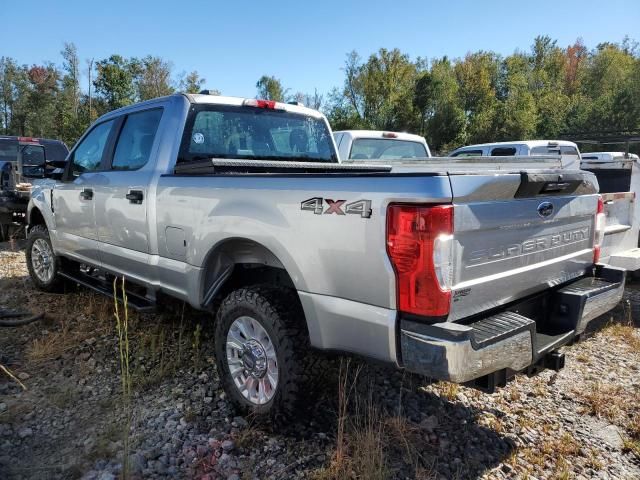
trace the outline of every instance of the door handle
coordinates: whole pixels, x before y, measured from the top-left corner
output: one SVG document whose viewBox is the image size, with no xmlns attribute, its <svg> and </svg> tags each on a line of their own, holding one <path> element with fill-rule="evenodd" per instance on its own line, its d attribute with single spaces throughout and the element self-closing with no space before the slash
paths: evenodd
<svg viewBox="0 0 640 480">
<path fill-rule="evenodd" d="M 131 190 L 126 194 L 126 199 L 128 199 L 130 203 L 137 204 L 141 204 L 143 200 L 143 192 L 140 190 Z"/>
<path fill-rule="evenodd" d="M 93 191 L 92 189 L 84 188 L 80 193 L 80 197 L 85 200 L 92 200 L 93 196 Z"/>
</svg>

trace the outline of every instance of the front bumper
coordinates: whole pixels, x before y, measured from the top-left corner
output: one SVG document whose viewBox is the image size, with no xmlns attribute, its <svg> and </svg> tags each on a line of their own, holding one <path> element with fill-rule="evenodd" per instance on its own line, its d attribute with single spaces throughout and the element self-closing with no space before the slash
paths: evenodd
<svg viewBox="0 0 640 480">
<path fill-rule="evenodd" d="M 590 322 L 615 307 L 622 298 L 625 282 L 624 270 L 610 267 L 598 266 L 594 276 L 582 278 L 559 289 L 523 303 L 512 306 L 506 310 L 466 324 L 447 322 L 430 325 L 408 320 L 401 320 L 400 344 L 403 366 L 410 371 L 433 378 L 460 383 L 468 382 L 502 370 L 515 372 L 523 370 L 539 361 L 544 355 L 568 343 L 584 332 Z"/>
<path fill-rule="evenodd" d="M 12 214 L 15 213 L 26 213 L 27 208 L 29 199 L 28 195 L 23 196 L 12 192 L 0 191 L 0 213 Z"/>
</svg>

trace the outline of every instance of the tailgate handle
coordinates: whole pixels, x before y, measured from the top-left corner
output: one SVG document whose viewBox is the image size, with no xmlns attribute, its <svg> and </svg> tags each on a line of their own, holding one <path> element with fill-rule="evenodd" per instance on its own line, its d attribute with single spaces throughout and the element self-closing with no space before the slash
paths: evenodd
<svg viewBox="0 0 640 480">
<path fill-rule="evenodd" d="M 571 184 L 567 182 L 547 182 L 542 189 L 542 193 L 549 192 L 557 192 L 562 191 L 569 187 Z"/>
<path fill-rule="evenodd" d="M 520 185 L 515 195 L 515 198 L 530 198 L 538 195 L 571 194 L 575 192 L 582 186 L 581 193 L 596 193 L 596 189 L 583 173 L 570 172 L 558 174 L 556 173 L 546 173 L 520 172 L 521 180 Z"/>
</svg>

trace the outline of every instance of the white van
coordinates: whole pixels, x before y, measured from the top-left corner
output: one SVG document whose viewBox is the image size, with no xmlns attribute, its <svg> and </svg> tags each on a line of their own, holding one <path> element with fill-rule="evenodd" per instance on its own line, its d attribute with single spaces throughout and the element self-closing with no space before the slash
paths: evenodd
<svg viewBox="0 0 640 480">
<path fill-rule="evenodd" d="M 448 155 L 451 157 L 468 156 L 554 156 L 561 156 L 562 168 L 573 169 L 580 169 L 580 153 L 577 145 L 573 142 L 562 140 L 528 140 L 526 141 L 498 142 L 472 145 L 461 147 L 453 151 Z"/>
</svg>

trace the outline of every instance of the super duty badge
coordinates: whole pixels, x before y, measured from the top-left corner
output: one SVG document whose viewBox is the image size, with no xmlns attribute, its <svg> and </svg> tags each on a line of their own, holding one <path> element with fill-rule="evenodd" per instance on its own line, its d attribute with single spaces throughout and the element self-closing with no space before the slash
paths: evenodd
<svg viewBox="0 0 640 480">
<path fill-rule="evenodd" d="M 334 214 L 341 215 L 352 214 L 359 215 L 363 218 L 370 218 L 372 214 L 371 204 L 371 200 L 360 200 L 345 204 L 346 200 L 323 199 L 322 197 L 314 197 L 301 202 L 301 210 L 306 211 L 311 211 L 315 214 Z"/>
</svg>

